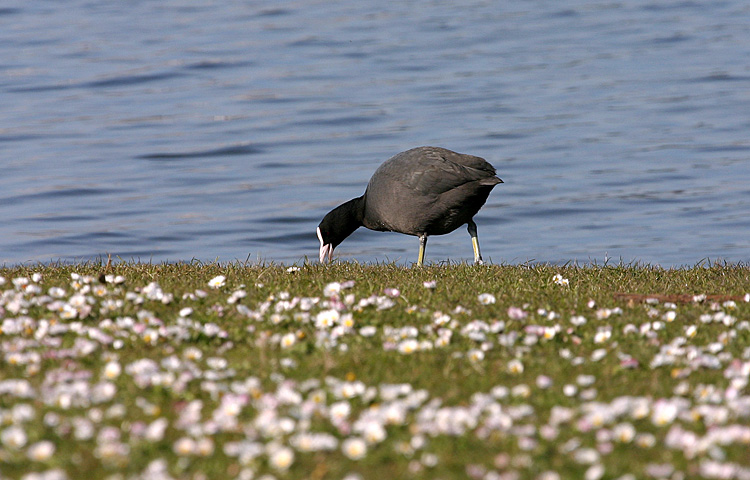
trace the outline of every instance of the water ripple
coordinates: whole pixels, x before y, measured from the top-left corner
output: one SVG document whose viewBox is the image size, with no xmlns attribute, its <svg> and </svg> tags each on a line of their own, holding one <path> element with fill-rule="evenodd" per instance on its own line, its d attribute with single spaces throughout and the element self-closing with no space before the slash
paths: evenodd
<svg viewBox="0 0 750 480">
<path fill-rule="evenodd" d="M 142 159 L 164 161 L 201 157 L 217 157 L 243 155 L 253 155 L 263 153 L 264 149 L 255 144 L 239 144 L 214 149 L 190 151 L 175 153 L 156 153 L 139 155 L 134 158 Z"/>
<path fill-rule="evenodd" d="M 49 190 L 25 194 L 8 196 L 3 198 L 2 201 L 11 204 L 41 200 L 64 200 L 68 198 L 94 197 L 121 194 L 128 191 L 124 189 L 87 188 L 74 187 L 76 188 L 66 187 L 58 187 Z"/>
</svg>

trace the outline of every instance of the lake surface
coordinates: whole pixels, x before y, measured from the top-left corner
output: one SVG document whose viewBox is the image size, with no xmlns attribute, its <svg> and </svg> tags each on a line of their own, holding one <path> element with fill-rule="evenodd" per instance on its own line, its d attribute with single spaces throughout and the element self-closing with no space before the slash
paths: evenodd
<svg viewBox="0 0 750 480">
<path fill-rule="evenodd" d="M 709 2 L 675 1 L 415 1 L 378 4 L 366 1 L 194 2 L 27 1 L 9 0 L 0 7 L 0 265 L 97 259 L 109 253 L 128 261 L 264 261 L 291 264 L 318 257 L 316 226 L 327 210 L 362 193 L 371 174 L 386 158 L 417 145 L 435 145 L 484 157 L 495 166 L 502 180 L 476 218 L 484 258 L 494 263 L 635 261 L 670 266 L 693 265 L 706 259 L 750 262 L 750 5 L 744 0 Z M 416 262 L 417 238 L 360 229 L 336 250 L 344 260 Z M 471 239 L 463 228 L 449 235 L 429 239 L 426 261 L 471 260 Z"/>
</svg>

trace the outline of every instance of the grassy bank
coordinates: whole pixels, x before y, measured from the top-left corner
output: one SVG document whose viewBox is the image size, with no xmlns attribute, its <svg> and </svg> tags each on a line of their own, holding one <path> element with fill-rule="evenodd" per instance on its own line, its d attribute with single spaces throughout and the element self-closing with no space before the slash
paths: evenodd
<svg viewBox="0 0 750 480">
<path fill-rule="evenodd" d="M 750 268 L 725 266 L 671 270 L 647 267 L 443 266 L 416 268 L 346 264 L 301 267 L 182 264 L 166 265 L 120 264 L 118 265 L 37 266 L 0 269 L 0 476 L 11 478 L 348 478 L 543 478 L 750 478 L 750 305 Z"/>
</svg>

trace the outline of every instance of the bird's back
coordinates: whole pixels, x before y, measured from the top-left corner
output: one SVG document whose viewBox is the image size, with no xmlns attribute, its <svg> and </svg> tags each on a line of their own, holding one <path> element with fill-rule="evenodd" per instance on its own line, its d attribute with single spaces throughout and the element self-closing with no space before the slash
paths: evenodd
<svg viewBox="0 0 750 480">
<path fill-rule="evenodd" d="M 419 147 L 398 154 L 383 163 L 372 176 L 365 194 L 365 227 L 377 230 L 389 230 L 416 235 L 449 233 L 465 223 L 473 217 L 485 202 L 492 188 L 501 181 L 495 174 L 495 168 L 480 157 L 454 152 L 440 147 Z"/>
</svg>

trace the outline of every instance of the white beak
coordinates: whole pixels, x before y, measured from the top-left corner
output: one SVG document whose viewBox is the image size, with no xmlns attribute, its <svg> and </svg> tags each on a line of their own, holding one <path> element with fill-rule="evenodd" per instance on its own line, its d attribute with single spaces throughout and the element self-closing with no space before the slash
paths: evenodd
<svg viewBox="0 0 750 480">
<path fill-rule="evenodd" d="M 326 257 L 328 262 L 332 262 L 332 256 L 334 248 L 329 244 L 325 244 L 319 227 L 317 229 L 317 235 L 320 241 L 319 259 L 321 263 L 326 263 Z"/>
</svg>

